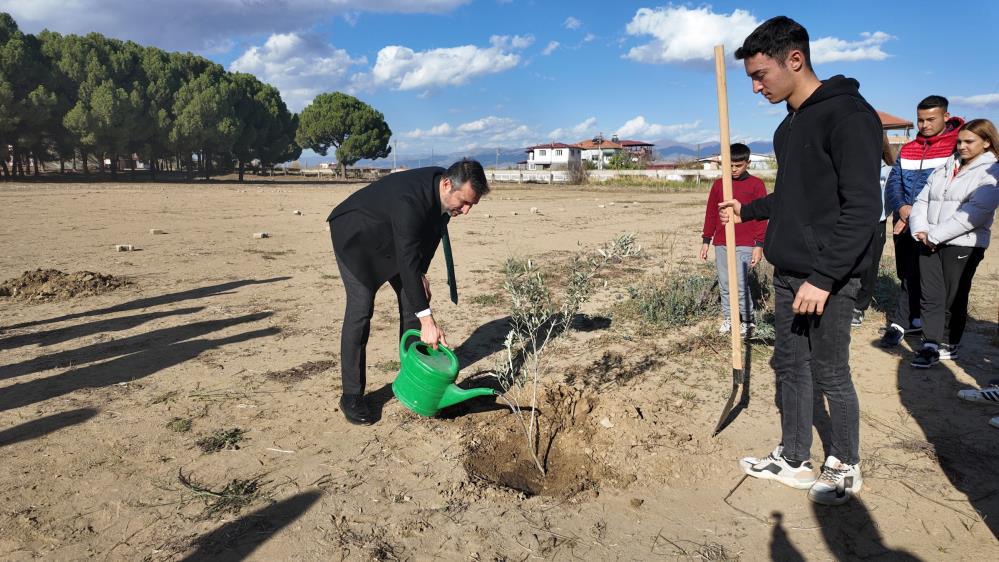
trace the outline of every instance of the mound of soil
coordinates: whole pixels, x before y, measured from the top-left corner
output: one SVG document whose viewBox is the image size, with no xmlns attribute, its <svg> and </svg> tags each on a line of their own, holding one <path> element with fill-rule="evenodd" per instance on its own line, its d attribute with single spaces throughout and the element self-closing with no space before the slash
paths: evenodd
<svg viewBox="0 0 999 562">
<path fill-rule="evenodd" d="M 595 423 L 588 418 L 596 399 L 583 397 L 567 388 L 548 393 L 538 423 L 542 429 L 539 441 L 539 455 L 545 469 L 544 476 L 538 469 L 528 449 L 524 429 L 515 414 L 506 415 L 477 437 L 477 443 L 469 449 L 463 466 L 471 479 L 521 492 L 528 496 L 570 497 L 581 492 L 607 485 L 618 487 L 625 485 L 618 476 L 599 456 L 592 448 L 597 446 L 592 438 Z"/>
<path fill-rule="evenodd" d="M 38 269 L 34 271 L 26 271 L 19 277 L 8 279 L 0 285 L 0 298 L 27 301 L 46 301 L 63 300 L 83 296 L 88 296 L 106 293 L 130 284 L 125 279 L 93 272 L 83 271 L 68 274 L 54 269 Z"/>
</svg>

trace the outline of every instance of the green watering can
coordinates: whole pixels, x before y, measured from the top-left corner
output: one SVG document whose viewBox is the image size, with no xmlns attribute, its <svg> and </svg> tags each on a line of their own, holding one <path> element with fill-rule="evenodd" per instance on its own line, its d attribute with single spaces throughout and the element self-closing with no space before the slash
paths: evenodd
<svg viewBox="0 0 999 562">
<path fill-rule="evenodd" d="M 419 340 L 406 348 L 405 342 L 411 337 L 419 338 L 421 334 L 416 330 L 407 330 L 400 339 L 400 371 L 392 386 L 393 394 L 407 408 L 420 416 L 431 417 L 437 414 L 439 410 L 474 397 L 496 394 L 491 388 L 476 388 L 465 390 L 454 384 L 458 371 L 458 360 L 451 350 L 441 345 L 435 349 Z"/>
</svg>

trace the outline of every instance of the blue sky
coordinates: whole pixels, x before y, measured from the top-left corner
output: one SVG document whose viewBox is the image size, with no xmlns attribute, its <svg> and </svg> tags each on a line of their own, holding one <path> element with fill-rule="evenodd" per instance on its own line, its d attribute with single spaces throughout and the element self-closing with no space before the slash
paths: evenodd
<svg viewBox="0 0 999 562">
<path fill-rule="evenodd" d="M 278 87 L 292 111 L 300 111 L 317 92 L 337 90 L 350 92 L 382 111 L 394 133 L 399 153 L 408 156 L 521 146 L 552 140 L 575 142 L 600 132 L 647 140 L 672 139 L 690 143 L 717 139 L 717 117 L 710 45 L 721 42 L 732 50 L 756 24 L 775 15 L 788 15 L 806 26 L 813 41 L 813 59 L 820 78 L 842 73 L 860 80 L 862 93 L 877 108 L 912 120 L 918 100 L 932 92 L 952 98 L 952 114 L 999 120 L 999 69 L 991 34 L 999 19 L 998 2 L 973 2 L 945 6 L 937 2 L 714 2 L 710 4 L 633 2 L 490 0 L 293 0 L 263 3 L 226 0 L 74 0 L 0 0 L 0 10 L 11 12 L 24 30 L 34 32 L 46 28 L 65 33 L 96 32 L 170 49 L 195 51 L 233 70 L 245 70 Z M 732 61 L 728 76 L 733 140 L 769 140 L 785 109 L 752 94 L 740 64 Z"/>
</svg>

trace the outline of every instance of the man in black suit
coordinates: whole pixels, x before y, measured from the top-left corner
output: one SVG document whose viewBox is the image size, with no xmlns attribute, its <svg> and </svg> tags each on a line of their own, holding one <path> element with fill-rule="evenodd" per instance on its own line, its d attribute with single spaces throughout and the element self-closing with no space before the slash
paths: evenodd
<svg viewBox="0 0 999 562">
<path fill-rule="evenodd" d="M 489 189 L 481 163 L 465 159 L 447 168 L 429 167 L 395 173 L 378 180 L 354 193 L 334 209 L 328 217 L 334 252 L 346 292 L 346 304 L 341 337 L 342 396 L 339 404 L 348 422 L 368 426 L 375 420 L 363 399 L 365 384 L 366 350 L 376 291 L 387 281 L 395 291 L 399 302 L 400 334 L 409 329 L 420 329 L 422 341 L 436 348 L 438 344 L 448 345 L 445 334 L 435 321 L 429 304 L 431 293 L 426 274 L 441 239 L 445 236 L 445 254 L 449 253 L 446 225 L 450 218 L 467 213 Z M 453 279 L 453 264 L 448 263 L 451 298 L 456 304 L 457 294 Z"/>
</svg>

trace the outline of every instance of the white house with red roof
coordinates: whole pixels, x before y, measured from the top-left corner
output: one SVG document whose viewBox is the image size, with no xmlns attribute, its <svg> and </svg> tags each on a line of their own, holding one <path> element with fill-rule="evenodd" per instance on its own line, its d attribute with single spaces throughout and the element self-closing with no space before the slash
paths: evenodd
<svg viewBox="0 0 999 562">
<path fill-rule="evenodd" d="M 581 160 L 581 151 L 578 146 L 554 142 L 527 147 L 527 170 L 568 169 L 580 166 Z"/>
</svg>

